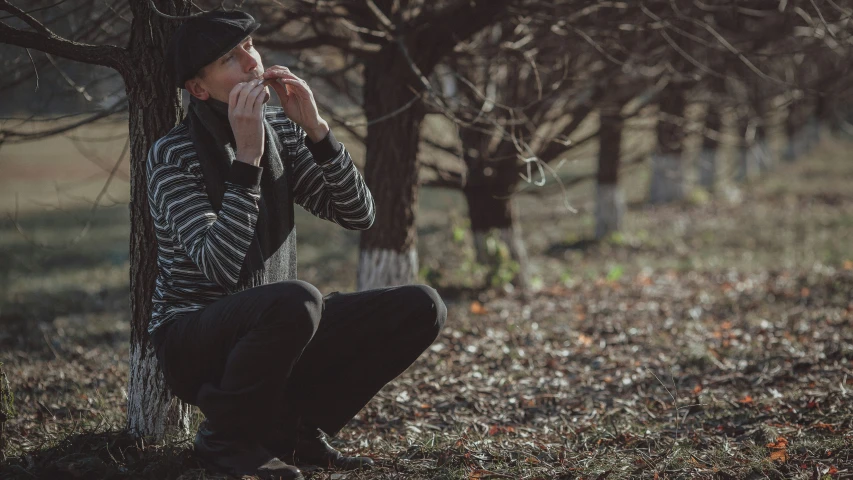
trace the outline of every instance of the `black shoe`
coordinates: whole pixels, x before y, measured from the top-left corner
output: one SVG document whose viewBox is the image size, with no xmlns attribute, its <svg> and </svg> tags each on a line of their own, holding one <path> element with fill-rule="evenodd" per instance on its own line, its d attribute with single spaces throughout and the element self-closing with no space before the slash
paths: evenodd
<svg viewBox="0 0 853 480">
<path fill-rule="evenodd" d="M 297 431 L 295 446 L 293 452 L 293 463 L 298 464 L 308 464 L 330 469 L 347 470 L 366 469 L 374 466 L 374 461 L 368 457 L 347 456 L 338 451 L 328 443 L 327 436 L 323 431 L 317 428 L 308 428 L 300 427 Z"/>
<path fill-rule="evenodd" d="M 207 468 L 234 476 L 256 476 L 265 480 L 305 480 L 299 468 L 287 464 L 274 456 L 257 442 L 241 439 L 215 431 L 205 419 L 199 428 L 194 441 L 194 449 L 197 456 Z"/>
</svg>

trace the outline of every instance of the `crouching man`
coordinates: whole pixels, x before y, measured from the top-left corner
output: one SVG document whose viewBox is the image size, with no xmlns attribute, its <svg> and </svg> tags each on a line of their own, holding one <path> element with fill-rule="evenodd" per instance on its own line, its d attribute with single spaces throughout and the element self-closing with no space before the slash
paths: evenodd
<svg viewBox="0 0 853 480">
<path fill-rule="evenodd" d="M 355 293 L 322 294 L 312 285 L 296 279 L 295 203 L 317 216 L 351 230 L 369 229 L 374 219 L 374 200 L 344 146 L 338 142 L 320 115 L 308 84 L 281 65 L 265 68 L 250 36 L 260 25 L 246 12 L 210 12 L 190 19 L 179 28 L 168 48 L 167 65 L 176 86 L 188 90 L 192 99 L 185 119 L 151 147 L 147 162 L 149 202 L 158 240 L 158 270 L 149 333 L 168 386 L 179 399 L 198 406 L 206 418 L 195 436 L 194 451 L 209 468 L 232 474 L 288 479 L 303 479 L 297 463 L 345 470 L 372 466 L 371 458 L 346 456 L 329 445 L 328 438 L 335 436 L 379 390 L 409 367 L 436 338 L 446 319 L 446 307 L 434 289 L 421 285 L 400 286 Z M 271 89 L 280 97 L 282 108 L 267 107 Z"/>
</svg>

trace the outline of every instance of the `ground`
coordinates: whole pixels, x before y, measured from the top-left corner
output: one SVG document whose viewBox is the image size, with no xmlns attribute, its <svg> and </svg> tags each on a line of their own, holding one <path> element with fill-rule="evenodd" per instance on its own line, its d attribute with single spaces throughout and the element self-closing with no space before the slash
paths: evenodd
<svg viewBox="0 0 853 480">
<path fill-rule="evenodd" d="M 622 177 L 631 203 L 622 234 L 592 243 L 591 185 L 574 188 L 567 197 L 578 214 L 563 209 L 560 189 L 518 197 L 518 214 L 531 256 L 532 292 L 480 286 L 487 278 L 474 264 L 461 195 L 440 191 L 424 191 L 419 223 L 422 276 L 441 291 L 449 308 L 448 324 L 438 340 L 406 373 L 383 389 L 334 441 L 341 449 L 375 457 L 379 467 L 367 473 L 311 472 L 311 480 L 345 479 L 794 478 L 853 478 L 853 243 L 853 167 L 847 142 L 830 139 L 793 164 L 782 164 L 749 185 L 724 185 L 714 198 L 694 192 L 684 204 L 652 208 L 641 203 L 647 181 L 639 168 Z M 122 203 L 97 211 L 85 236 L 69 247 L 54 248 L 76 236 L 89 211 L 85 204 L 55 212 L 27 202 L 17 227 L 6 218 L 0 231 L 0 362 L 15 395 L 16 416 L 6 423 L 6 459 L 0 466 L 0 478 L 214 479 L 189 454 L 186 441 L 150 446 L 123 435 L 129 334 L 128 318 L 127 209 Z M 358 235 L 301 215 L 300 220 L 300 276 L 325 291 L 353 289 Z M 14 212 L 13 190 L 45 202 L 43 186 L 82 175 L 69 194 L 93 198 L 100 185 L 78 170 L 62 170 L 60 178 L 34 176 L 38 171 L 55 172 L 49 155 L 26 170 L 9 167 L 25 163 L 24 150 L 7 147 L 0 151 L 5 211 Z M 117 181 L 113 199 L 126 199 L 127 184 Z M 590 161 L 567 165 L 578 174 L 591 169 Z"/>
</svg>

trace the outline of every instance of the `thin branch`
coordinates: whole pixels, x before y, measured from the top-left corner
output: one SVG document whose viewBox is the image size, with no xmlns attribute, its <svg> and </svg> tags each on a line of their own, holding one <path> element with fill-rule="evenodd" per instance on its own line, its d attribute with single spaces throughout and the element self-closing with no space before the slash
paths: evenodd
<svg viewBox="0 0 853 480">
<path fill-rule="evenodd" d="M 331 35 L 320 35 L 297 40 L 287 41 L 277 40 L 266 37 L 262 37 L 254 38 L 256 45 L 278 50 L 289 51 L 299 50 L 324 46 L 333 46 L 345 51 L 358 55 L 368 55 L 373 54 L 379 51 L 381 47 L 375 44 L 366 43 L 356 40 L 338 37 Z"/>
<path fill-rule="evenodd" d="M 36 80 L 36 83 L 34 91 L 37 92 L 39 88 L 39 77 L 37 67 L 30 51 L 30 49 L 25 49 L 26 52 L 31 62 L 35 76 Z"/>
<path fill-rule="evenodd" d="M 6 0 L 0 0 L 0 9 L 12 13 L 11 17 L 18 18 L 24 22 L 39 33 L 48 36 L 54 35 L 52 31 L 46 27 L 40 22 L 26 12 L 11 4 Z"/>
<path fill-rule="evenodd" d="M 83 96 L 86 101 L 91 102 L 93 99 L 91 95 L 86 91 L 86 87 L 77 84 L 58 64 L 52 55 L 46 53 L 45 55 L 53 66 L 57 69 L 64 80 L 76 91 Z"/>
<path fill-rule="evenodd" d="M 69 0 L 61 0 L 51 5 L 41 7 L 31 10 L 22 13 L 29 14 L 34 13 L 52 8 L 62 4 Z M 0 17 L 0 21 L 9 19 L 19 17 L 19 13 L 16 13 Z M 8 10 L 4 8 L 2 10 Z"/>
<path fill-rule="evenodd" d="M 84 63 L 104 66 L 118 70 L 128 53 L 125 49 L 111 45 L 93 45 L 75 42 L 56 35 L 44 26 L 41 32 L 30 32 L 10 27 L 4 23 L 0 22 L 0 37 L 3 43 L 24 48 L 30 48 L 72 60 Z"/>
<path fill-rule="evenodd" d="M 182 16 L 175 16 L 163 13 L 157 8 L 153 0 L 148 0 L 149 8 L 157 15 L 163 18 L 171 20 L 179 21 L 188 20 L 197 17 L 207 12 L 203 12 L 200 13 Z"/>
<path fill-rule="evenodd" d="M 28 133 L 5 130 L 0 130 L 0 142 L 8 141 L 13 138 L 16 138 L 15 142 L 18 143 L 35 140 L 66 132 L 92 122 L 127 110 L 127 99 L 123 98 L 109 108 L 103 111 L 94 114 L 77 122 L 64 126 L 53 129 L 32 133 Z"/>
<path fill-rule="evenodd" d="M 19 211 L 18 194 L 16 191 L 15 204 L 15 210 L 14 215 L 8 214 L 19 234 L 30 243 L 38 247 L 50 250 L 62 250 L 74 245 L 84 238 L 90 229 L 96 211 L 100 204 L 101 199 L 105 196 L 113 178 L 114 178 L 119 167 L 129 151 L 130 141 L 128 138 L 120 155 L 104 185 L 95 200 L 92 207 L 89 212 L 89 217 L 81 230 L 77 235 L 67 242 L 59 245 L 52 245 L 37 241 L 24 231 L 18 220 Z"/>
</svg>

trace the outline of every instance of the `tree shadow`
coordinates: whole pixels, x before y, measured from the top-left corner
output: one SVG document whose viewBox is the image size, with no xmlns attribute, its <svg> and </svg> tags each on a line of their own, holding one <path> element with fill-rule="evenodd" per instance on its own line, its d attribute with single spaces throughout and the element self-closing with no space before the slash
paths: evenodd
<svg viewBox="0 0 853 480">
<path fill-rule="evenodd" d="M 78 479 L 138 479 L 215 478 L 228 478 L 207 475 L 192 454 L 186 441 L 168 443 L 164 445 L 150 445 L 122 430 L 109 430 L 77 433 L 58 432 L 53 445 L 33 450 L 0 464 L 0 479 L 30 479 L 34 478 L 55 480 Z M 191 475 L 197 469 L 199 475 Z"/>
<path fill-rule="evenodd" d="M 129 292 L 126 286 L 116 286 L 92 292 L 78 288 L 69 288 L 51 292 L 34 291 L 16 295 L 13 300 L 3 302 L 0 312 L 0 351 L 16 350 L 26 352 L 28 356 L 49 358 L 76 345 L 103 345 L 118 346 L 128 342 L 127 330 L 120 325 L 121 319 L 126 318 L 129 326 Z"/>
<path fill-rule="evenodd" d="M 568 251 L 587 251 L 592 248 L 600 245 L 602 241 L 588 238 L 584 238 L 568 242 L 561 242 L 550 245 L 545 252 L 546 255 L 558 257 Z"/>
</svg>

